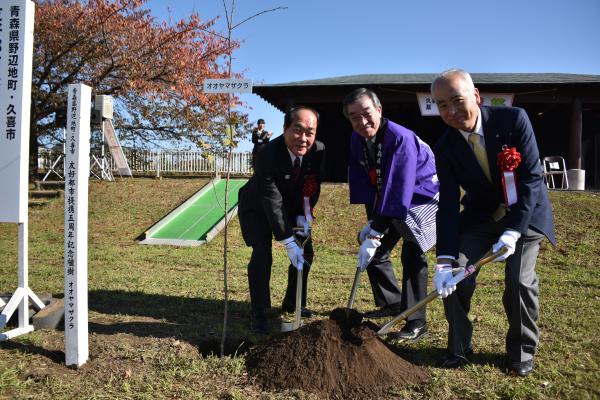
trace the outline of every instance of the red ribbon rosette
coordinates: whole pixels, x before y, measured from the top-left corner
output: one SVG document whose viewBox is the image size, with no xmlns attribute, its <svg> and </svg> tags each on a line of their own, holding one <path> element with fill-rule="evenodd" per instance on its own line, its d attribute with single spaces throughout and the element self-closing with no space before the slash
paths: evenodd
<svg viewBox="0 0 600 400">
<path fill-rule="evenodd" d="M 303 211 L 307 222 L 307 227 L 305 227 L 305 231 L 311 225 L 314 218 L 312 208 L 310 202 L 310 198 L 317 194 L 318 186 L 316 176 L 313 172 L 313 174 L 306 175 L 302 191 L 303 200 L 302 198 L 303 207 Z"/>
<path fill-rule="evenodd" d="M 516 182 L 517 180 L 515 172 L 514 172 L 521 162 L 521 155 L 515 147 L 508 148 L 508 146 L 504 145 L 501 152 L 497 156 L 497 165 L 501 171 L 503 188 L 505 201 L 505 207 L 507 208 L 511 205 L 517 203 L 517 191 Z"/>
<path fill-rule="evenodd" d="M 315 174 L 311 174 L 306 177 L 306 178 L 304 182 L 302 193 L 303 197 L 311 197 L 317 193 L 317 183 Z"/>
<path fill-rule="evenodd" d="M 521 159 L 521 154 L 517 151 L 515 147 L 509 148 L 505 145 L 504 145 L 501 152 L 497 155 L 497 163 L 499 167 L 502 171 L 513 171 L 520 165 Z"/>
<path fill-rule="evenodd" d="M 377 184 L 377 172 L 375 168 L 373 168 L 369 170 L 369 176 L 371 185 L 376 186 Z"/>
</svg>

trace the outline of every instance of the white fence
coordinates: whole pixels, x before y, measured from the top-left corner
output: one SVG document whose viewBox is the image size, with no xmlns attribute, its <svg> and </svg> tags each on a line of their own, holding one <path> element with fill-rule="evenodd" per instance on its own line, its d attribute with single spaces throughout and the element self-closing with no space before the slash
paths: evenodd
<svg viewBox="0 0 600 400">
<path fill-rule="evenodd" d="M 126 158 L 132 172 L 144 174 L 155 174 L 159 176 L 163 173 L 174 173 L 223 174 L 227 172 L 227 155 L 222 153 L 215 153 L 192 151 L 146 150 L 137 150 L 123 149 Z M 230 170 L 232 174 L 252 174 L 251 152 L 236 152 L 232 154 Z M 61 155 L 62 151 L 41 148 L 38 153 L 38 171 L 48 171 Z M 118 170 L 108 152 L 105 157 L 109 167 L 113 172 Z M 62 160 L 53 168 L 62 172 L 63 168 Z M 101 155 L 94 152 L 97 158 Z"/>
</svg>

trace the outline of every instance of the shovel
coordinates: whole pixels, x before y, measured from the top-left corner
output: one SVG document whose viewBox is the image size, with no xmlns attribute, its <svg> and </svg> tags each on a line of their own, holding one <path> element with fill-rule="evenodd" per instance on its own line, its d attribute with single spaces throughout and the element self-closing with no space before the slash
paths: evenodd
<svg viewBox="0 0 600 400">
<path fill-rule="evenodd" d="M 397 323 L 407 318 L 439 296 L 435 289 L 427 295 L 427 296 L 412 307 L 406 310 L 381 327 L 376 334 L 380 336 L 386 335 Z M 453 278 L 450 282 L 450 285 L 454 285 L 459 283 L 466 278 L 479 270 L 482 266 L 508 251 L 509 250 L 504 247 L 492 255 L 491 249 L 481 259 L 474 264 L 460 270 Z"/>
<path fill-rule="evenodd" d="M 281 332 L 287 332 L 292 331 L 298 329 L 301 325 L 301 305 L 302 301 L 303 279 L 303 269 L 298 269 L 297 272 L 296 293 L 295 314 L 293 322 L 281 322 Z M 310 237 L 310 230 L 308 234 L 301 242 L 296 236 L 295 239 L 299 246 L 303 249 L 305 245 L 308 241 Z M 294 231 L 298 231 L 304 228 L 294 228 Z M 305 260 L 303 264 L 305 264 L 310 266 Z"/>
<path fill-rule="evenodd" d="M 361 272 L 360 268 L 357 268 L 355 273 L 354 280 L 350 295 L 347 306 L 348 309 L 352 309 L 353 307 L 354 302 L 356 294 L 356 292 L 360 282 L 360 276 Z"/>
<path fill-rule="evenodd" d="M 303 277 L 303 269 L 298 269 L 297 272 L 296 298 L 295 309 L 295 316 L 293 324 L 291 329 L 295 330 L 299 328 L 301 324 L 301 305 L 302 299 Z"/>
<path fill-rule="evenodd" d="M 350 295 L 347 306 L 348 309 L 352 309 L 353 307 L 354 302 L 356 294 L 356 292 L 360 282 L 360 276 L 361 272 L 360 268 L 357 268 L 356 273 L 355 271 L 354 281 L 352 286 Z M 357 240 L 359 245 L 362 243 L 360 239 L 360 231 L 357 237 L 357 238 Z"/>
</svg>

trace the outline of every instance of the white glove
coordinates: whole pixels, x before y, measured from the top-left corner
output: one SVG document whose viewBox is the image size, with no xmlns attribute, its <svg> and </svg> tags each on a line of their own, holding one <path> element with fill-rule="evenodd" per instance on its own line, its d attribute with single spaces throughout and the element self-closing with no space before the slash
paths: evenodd
<svg viewBox="0 0 600 400">
<path fill-rule="evenodd" d="M 492 246 L 492 251 L 495 253 L 504 247 L 508 249 L 508 251 L 502 255 L 501 255 L 493 261 L 502 261 L 514 254 L 516 247 L 516 243 L 521 236 L 520 232 L 512 230 L 506 230 L 499 238 L 498 242 Z"/>
<path fill-rule="evenodd" d="M 445 298 L 449 295 L 456 290 L 456 284 L 452 284 L 453 273 L 452 272 L 452 265 L 448 264 L 436 264 L 435 268 L 435 272 L 433 280 L 434 287 L 440 297 Z"/>
<path fill-rule="evenodd" d="M 371 229 L 370 223 L 372 222 L 370 220 L 361 230 L 358 234 L 357 237 L 358 243 L 361 244 L 362 244 L 367 237 Z"/>
<path fill-rule="evenodd" d="M 283 240 L 279 242 L 281 244 L 285 246 L 287 253 L 289 259 L 294 267 L 298 270 L 302 270 L 304 265 L 303 250 L 296 242 L 292 236 L 288 238 Z"/>
<path fill-rule="evenodd" d="M 298 215 L 296 218 L 296 227 L 300 227 L 304 229 L 301 231 L 295 231 L 295 233 L 299 236 L 303 237 L 307 237 L 311 228 L 306 219 L 304 215 Z"/>
<path fill-rule="evenodd" d="M 364 271 L 372 259 L 374 255 L 377 248 L 381 245 L 381 241 L 380 241 L 384 234 L 378 232 L 371 229 L 365 240 L 362 243 L 359 249 L 358 256 L 358 268 L 361 272 Z"/>
</svg>

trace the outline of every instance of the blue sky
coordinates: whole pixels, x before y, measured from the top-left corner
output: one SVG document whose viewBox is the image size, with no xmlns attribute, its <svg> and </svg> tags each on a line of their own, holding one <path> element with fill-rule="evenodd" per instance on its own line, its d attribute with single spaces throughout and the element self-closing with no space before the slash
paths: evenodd
<svg viewBox="0 0 600 400">
<path fill-rule="evenodd" d="M 370 73 L 435 73 L 453 67 L 459 67 L 471 72 L 546 72 L 592 74 L 600 75 L 600 0 L 504 0 L 500 1 L 468 0 L 359 1 L 355 0 L 236 0 L 233 20 L 238 22 L 258 12 L 282 6 L 287 9 L 264 14 L 236 28 L 232 36 L 243 43 L 234 55 L 234 69 L 257 83 L 281 83 L 301 80 Z M 225 31 L 223 0 L 192 0 L 178 1 L 150 0 L 147 5 L 156 17 L 180 19 L 195 11 L 205 20 L 220 16 L 216 29 Z M 283 114 L 256 95 L 248 94 L 241 97 L 253 109 L 247 110 L 252 122 L 262 117 L 266 120 L 267 129 L 278 135 L 282 132 Z M 240 150 L 249 150 L 252 144 L 247 140 L 240 144 Z"/>
</svg>

